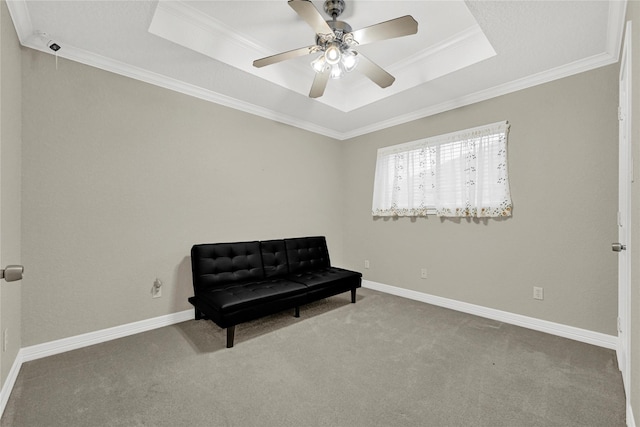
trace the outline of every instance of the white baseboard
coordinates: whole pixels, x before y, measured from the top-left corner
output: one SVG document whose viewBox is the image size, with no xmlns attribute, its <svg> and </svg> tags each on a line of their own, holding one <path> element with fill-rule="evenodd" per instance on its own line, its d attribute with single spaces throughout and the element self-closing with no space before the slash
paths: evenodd
<svg viewBox="0 0 640 427">
<path fill-rule="evenodd" d="M 19 352 L 7 378 L 0 391 L 0 418 L 3 413 L 18 376 L 22 364 L 26 362 L 69 351 L 116 339 L 194 319 L 194 310 L 189 310 L 183 311 L 114 327 L 66 338 L 45 343 L 22 348 Z"/>
<path fill-rule="evenodd" d="M 17 355 L 6 379 L 0 391 L 0 418 L 3 413 L 18 376 L 22 364 L 21 353 L 20 355 L 21 349 Z"/>
<path fill-rule="evenodd" d="M 33 360 L 92 345 L 135 334 L 189 320 L 194 319 L 194 314 L 193 310 L 187 310 L 181 312 L 170 314 L 114 327 L 40 344 L 22 348 L 21 351 L 24 363 Z"/>
<path fill-rule="evenodd" d="M 482 317 L 539 331 L 606 348 L 616 350 L 618 337 L 534 318 L 472 304 L 388 285 L 366 280 L 362 280 L 363 287 L 398 296 Z"/>
<path fill-rule="evenodd" d="M 631 405 L 628 405 L 627 408 L 627 416 L 626 423 L 628 427 L 636 427 L 636 425 Z"/>
</svg>

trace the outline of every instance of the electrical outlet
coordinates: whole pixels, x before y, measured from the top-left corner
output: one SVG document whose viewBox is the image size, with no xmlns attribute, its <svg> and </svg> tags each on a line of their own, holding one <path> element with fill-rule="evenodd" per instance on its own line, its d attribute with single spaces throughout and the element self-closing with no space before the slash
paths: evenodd
<svg viewBox="0 0 640 427">
<path fill-rule="evenodd" d="M 422 268 L 421 271 L 421 277 L 422 279 L 426 279 L 427 277 L 427 270 L 426 268 Z"/>
<path fill-rule="evenodd" d="M 162 291 L 161 286 L 162 288 L 162 282 L 157 277 L 155 281 L 154 281 L 151 293 L 152 294 L 152 298 L 160 298 L 162 295 Z"/>
<path fill-rule="evenodd" d="M 365 260 L 364 263 L 364 267 L 365 269 L 369 269 L 370 268 L 370 264 L 369 260 Z"/>
<path fill-rule="evenodd" d="M 543 300 L 544 298 L 544 292 L 542 287 L 535 287 L 534 285 L 533 290 L 533 298 L 539 300 Z"/>
<path fill-rule="evenodd" d="M 5 329 L 3 332 L 3 341 L 2 350 L 3 352 L 7 351 L 8 346 L 9 342 L 8 329 Z"/>
</svg>

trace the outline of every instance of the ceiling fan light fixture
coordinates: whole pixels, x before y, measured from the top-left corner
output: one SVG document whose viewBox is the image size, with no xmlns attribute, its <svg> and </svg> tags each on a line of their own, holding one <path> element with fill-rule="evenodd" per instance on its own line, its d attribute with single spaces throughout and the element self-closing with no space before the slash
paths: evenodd
<svg viewBox="0 0 640 427">
<path fill-rule="evenodd" d="M 323 73 L 329 66 L 326 61 L 325 56 L 326 55 L 322 54 L 310 63 L 312 67 L 316 73 Z"/>
<path fill-rule="evenodd" d="M 310 64 L 316 74 L 309 94 L 310 98 L 317 98 L 323 95 L 329 78 L 339 79 L 346 73 L 353 71 L 358 65 L 360 59 L 363 63 L 360 68 L 363 74 L 381 88 L 386 88 L 394 82 L 395 78 L 366 57 L 353 50 L 358 46 L 376 41 L 406 36 L 417 33 L 418 25 L 414 18 L 408 15 L 383 22 L 354 31 L 348 23 L 336 19 L 344 12 L 345 0 L 325 0 L 324 10 L 332 19 L 326 20 L 310 0 L 288 0 L 289 5 L 314 31 L 316 35 L 316 41 L 315 45 L 300 48 L 270 56 L 253 61 L 253 65 L 258 68 L 301 56 L 322 52 Z"/>
<path fill-rule="evenodd" d="M 359 59 L 357 55 L 357 52 L 351 51 L 345 51 L 344 53 L 343 51 L 342 61 L 341 61 L 343 66 L 344 66 L 346 72 L 350 72 L 354 70 L 356 67 L 358 63 Z"/>
<path fill-rule="evenodd" d="M 338 44 L 334 42 L 330 44 L 325 51 L 324 55 L 325 59 L 328 64 L 333 65 L 337 64 L 341 61 L 342 57 L 342 53 L 340 48 Z"/>
<path fill-rule="evenodd" d="M 344 66 L 341 61 L 338 63 L 331 66 L 331 70 L 330 77 L 333 79 L 339 79 L 344 75 L 346 71 Z"/>
<path fill-rule="evenodd" d="M 329 70 L 331 79 L 338 79 L 344 76 L 344 74 L 353 71 L 356 67 L 359 60 L 357 52 L 349 50 L 339 51 L 340 58 L 337 62 L 333 63 L 327 59 L 327 52 L 321 55 L 311 62 L 311 66 L 316 73 L 323 73 Z"/>
</svg>

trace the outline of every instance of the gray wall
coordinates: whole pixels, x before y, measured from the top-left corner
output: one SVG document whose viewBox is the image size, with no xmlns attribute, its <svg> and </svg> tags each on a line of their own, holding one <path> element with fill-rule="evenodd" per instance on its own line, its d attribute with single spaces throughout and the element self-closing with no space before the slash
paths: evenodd
<svg viewBox="0 0 640 427">
<path fill-rule="evenodd" d="M 608 334 L 615 334 L 617 280 L 616 259 L 609 247 L 616 237 L 617 171 L 617 66 L 607 67 L 347 141 L 340 142 L 61 59 L 56 71 L 54 57 L 30 50 L 23 53 L 23 260 L 29 269 L 23 295 L 23 347 L 188 309 L 186 298 L 192 294 L 188 252 L 193 243 L 320 234 L 327 235 L 334 264 L 364 271 L 365 279 Z M 427 219 L 373 220 L 370 214 L 376 148 L 501 120 L 511 122 L 509 153 L 514 216 L 504 221 L 442 221 L 434 216 Z M 150 299 L 150 289 L 156 276 L 165 282 L 162 299 Z M 532 286 L 545 287 L 545 301 L 532 300 Z M 428 280 L 418 278 L 422 267 L 429 269 Z M 371 269 L 363 270 L 363 259 L 371 260 Z"/>
<path fill-rule="evenodd" d="M 341 144 L 334 140 L 62 59 L 56 71 L 54 57 L 30 50 L 23 55 L 23 259 L 30 272 L 24 281 L 23 347 L 190 309 L 187 298 L 193 294 L 189 252 L 194 243 L 268 239 L 320 234 L 326 235 L 333 262 L 339 265 L 342 258 L 342 178 Z M 156 276 L 164 282 L 162 298 L 152 300 L 150 292 Z"/>
<path fill-rule="evenodd" d="M 361 269 L 368 280 L 616 336 L 617 298 L 617 259 L 609 244 L 617 239 L 617 64 L 469 106 L 347 141 L 344 146 L 346 168 L 345 183 L 345 261 L 349 266 Z M 377 148 L 495 122 L 507 119 L 511 125 L 509 140 L 509 172 L 514 211 L 512 217 L 505 220 L 469 221 L 442 220 L 434 216 L 413 220 L 407 217 L 394 220 L 373 219 L 370 210 Z M 532 299 L 532 286 L 544 286 L 544 301 Z M 420 270 L 428 268 L 428 279 L 420 279 Z M 370 270 L 363 270 L 365 258 L 370 260 Z"/>
<path fill-rule="evenodd" d="M 0 214 L 1 218 L 0 233 L 1 240 L 0 249 L 0 261 L 3 267 L 8 264 L 21 264 L 21 258 L 21 129 L 21 52 L 19 42 L 5 2 L 0 2 L 0 153 L 0 179 L 1 187 Z M 3 385 L 21 347 L 21 298 L 22 282 L 7 283 L 3 280 L 0 284 L 0 331 L 8 330 L 8 347 L 1 357 L 1 380 Z"/>
</svg>

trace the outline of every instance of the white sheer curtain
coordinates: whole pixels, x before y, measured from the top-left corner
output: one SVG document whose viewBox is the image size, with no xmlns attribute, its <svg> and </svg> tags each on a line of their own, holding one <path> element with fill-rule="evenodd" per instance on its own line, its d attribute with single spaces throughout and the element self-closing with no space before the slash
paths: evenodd
<svg viewBox="0 0 640 427">
<path fill-rule="evenodd" d="M 373 216 L 424 216 L 432 212 L 439 216 L 460 217 L 485 217 L 510 216 L 512 209 L 508 178 L 507 157 L 507 138 L 509 126 L 506 121 L 394 146 L 378 149 L 372 209 Z"/>
</svg>

